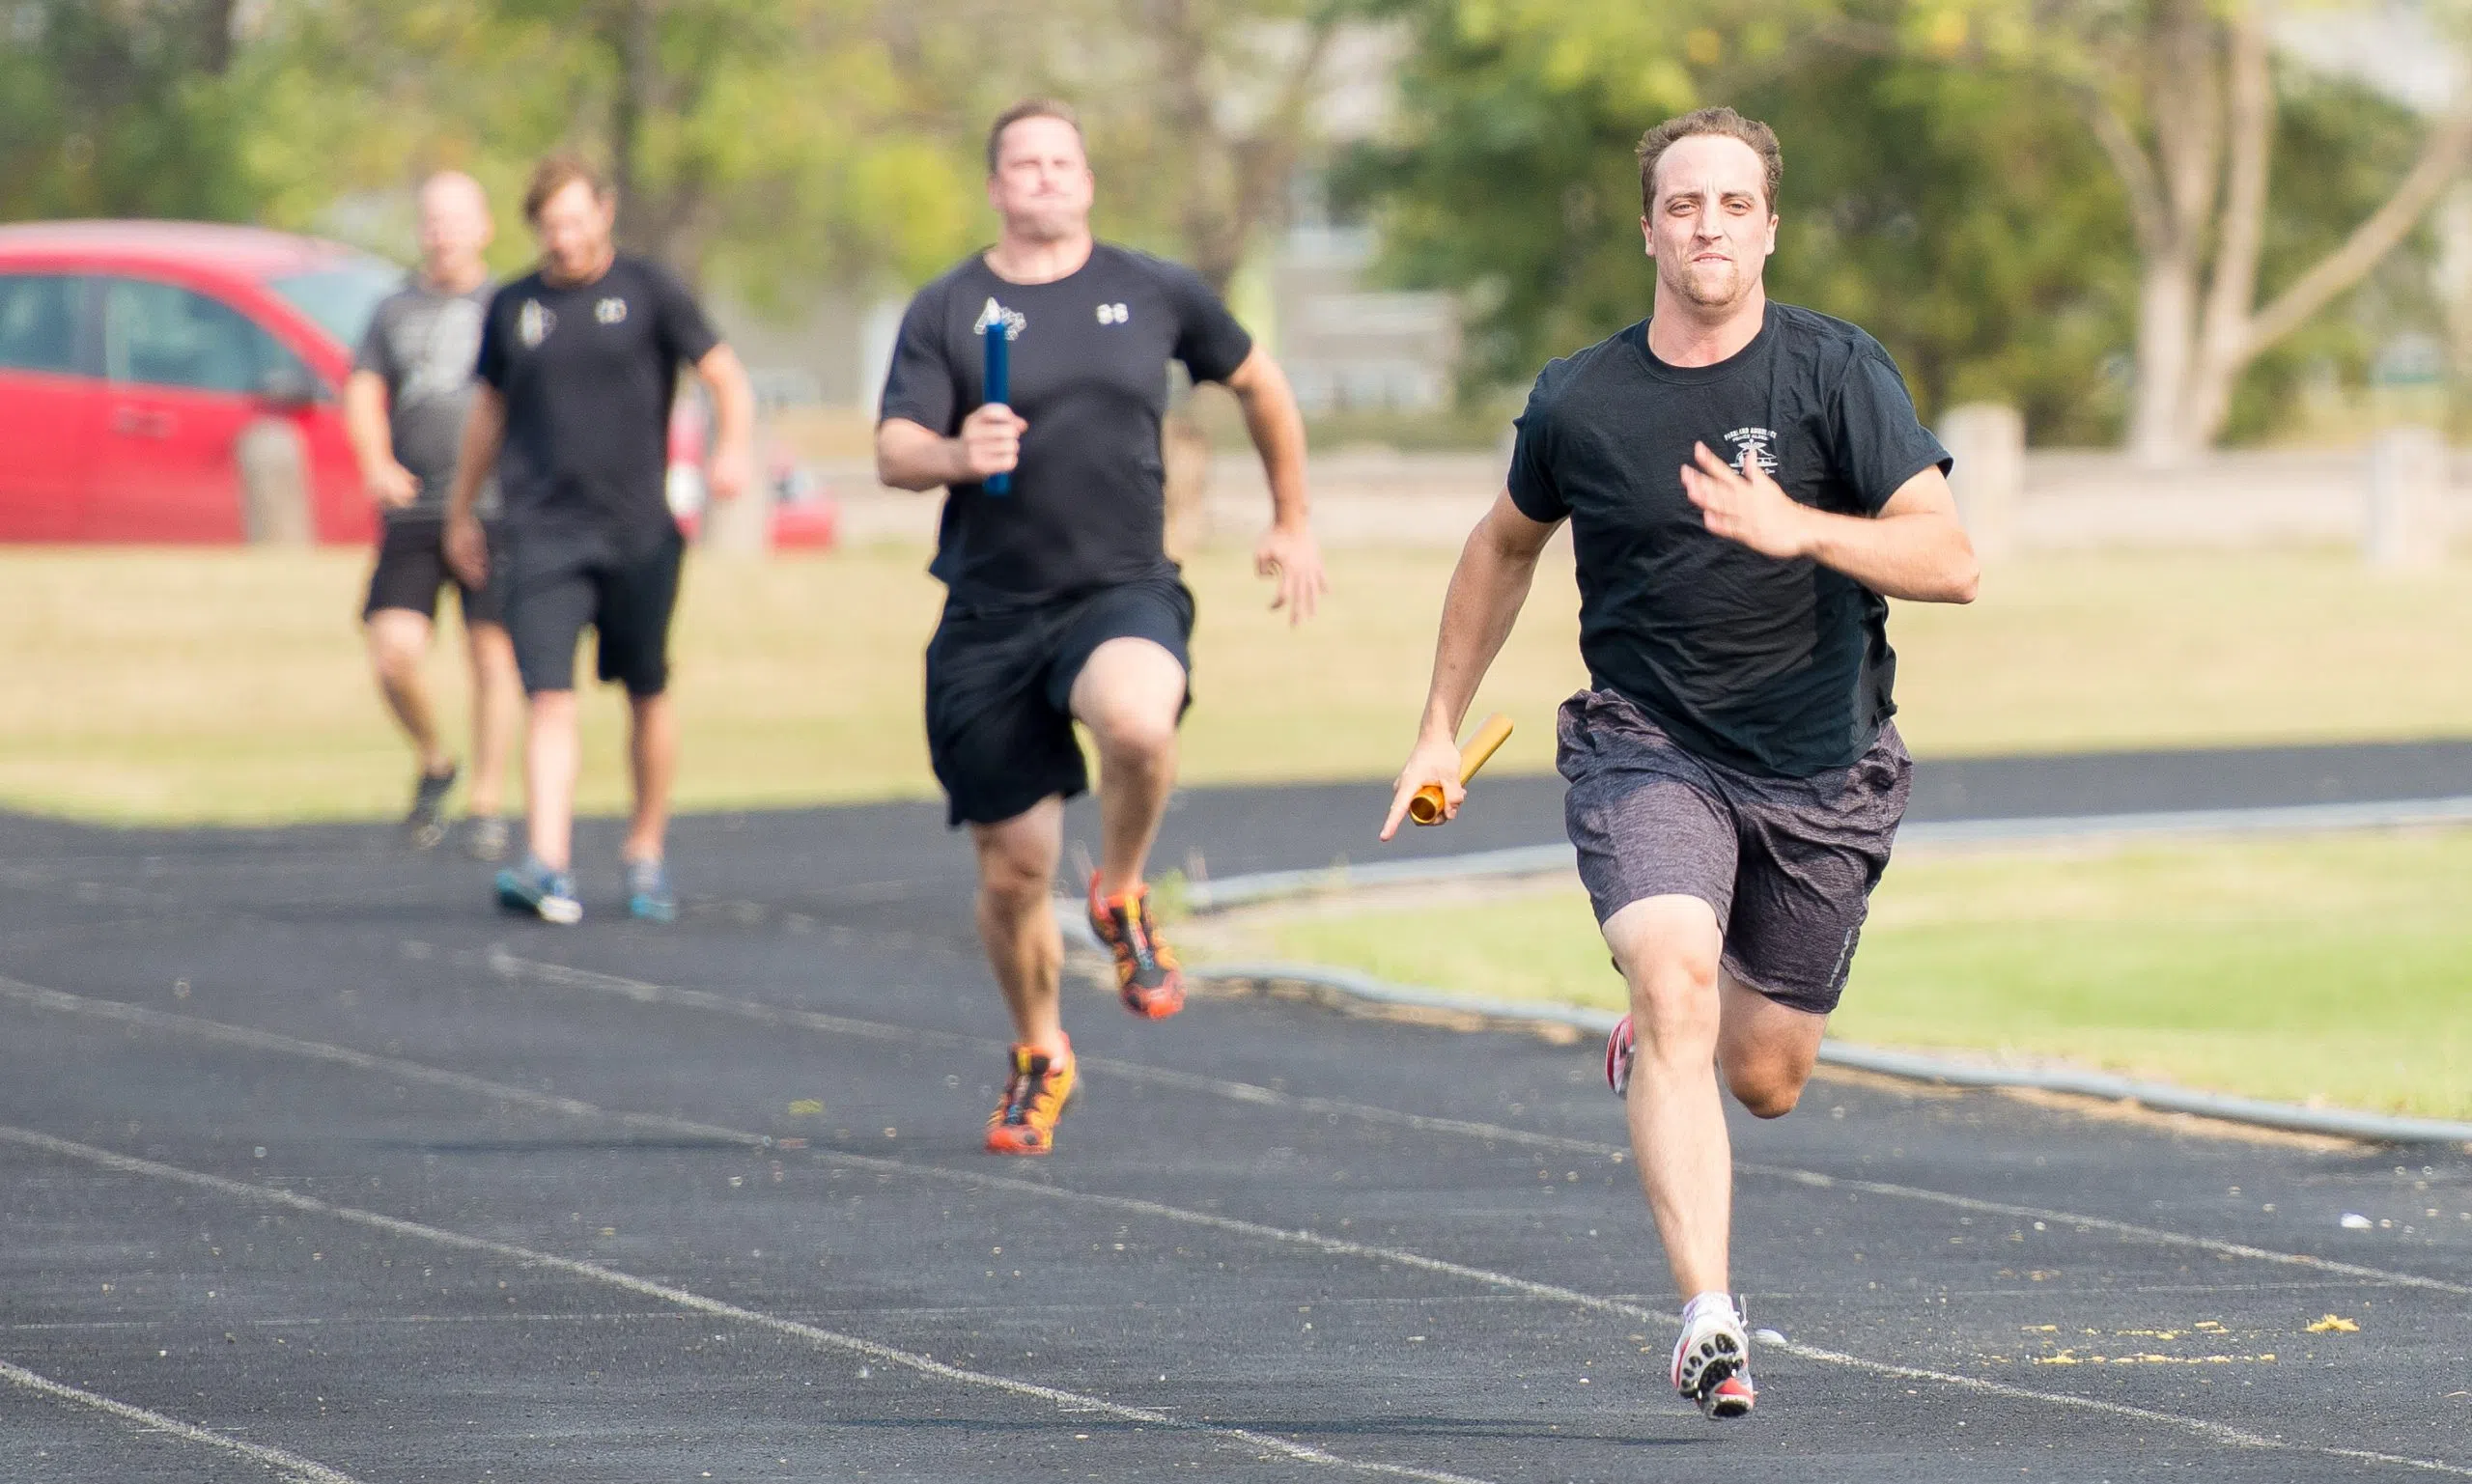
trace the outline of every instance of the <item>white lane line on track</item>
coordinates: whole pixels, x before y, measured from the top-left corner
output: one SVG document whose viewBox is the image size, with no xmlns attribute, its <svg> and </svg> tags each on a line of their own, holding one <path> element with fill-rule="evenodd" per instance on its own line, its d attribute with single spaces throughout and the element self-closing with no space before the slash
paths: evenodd
<svg viewBox="0 0 2472 1484">
<path fill-rule="evenodd" d="M 1102 1415 L 1126 1423 L 1210 1438 L 1300 1462 L 1430 1484 L 1488 1484 L 1460 1474 L 1346 1457 L 1305 1443 L 1239 1427 L 1192 1421 L 1167 1413 L 1109 1401 L 1100 1397 L 964 1368 L 876 1341 L 744 1307 L 598 1264 L 406 1219 L 130 1156 L 28 1130 L 0 1125 L 0 1140 L 110 1170 L 190 1186 L 233 1197 L 285 1208 L 441 1246 L 479 1253 L 604 1284 L 682 1308 L 786 1334 L 815 1345 L 928 1376 L 1051 1404 L 1063 1411 Z M 329 1471 L 311 1476 L 322 1484 L 352 1483 Z"/>
<path fill-rule="evenodd" d="M 38 1008 L 162 1029 L 254 1050 L 328 1062 L 357 1070 L 530 1106 L 578 1119 L 607 1121 L 670 1134 L 756 1146 L 771 1145 L 769 1137 L 679 1119 L 608 1110 L 592 1104 L 406 1060 L 359 1051 L 349 1048 L 101 998 L 79 995 L 0 976 L 0 998 Z"/>
<path fill-rule="evenodd" d="M 1640 1304 L 1437 1258 L 1413 1251 L 1187 1209 L 1142 1198 L 1083 1191 L 1041 1182 L 829 1150 L 810 1150 L 816 1161 L 892 1175 L 913 1175 L 999 1191 L 1100 1208 L 1224 1232 L 1246 1238 L 1308 1247 L 1334 1255 L 1386 1263 L 1456 1278 L 1526 1298 L 1570 1305 L 1629 1320 L 1673 1325 L 1677 1316 Z M 2438 1460 L 2288 1442 L 2207 1419 L 1892 1362 L 1790 1342 L 1770 1347 L 1795 1357 L 1894 1379 L 1924 1381 L 1979 1393 L 2131 1418 L 2186 1431 L 2235 1446 L 2305 1452 L 2472 1477 L 2472 1470 Z M 621 1114 L 518 1087 L 464 1078 L 506 1102 L 550 1104 L 655 1126 L 674 1126 L 754 1144 L 761 1136 L 658 1115 Z M 199 1173 L 198 1181 L 334 1211 L 312 1199 Z M 221 1023 L 155 1013 L 155 1023 L 166 1030 L 237 1029 Z M 47 991 L 49 1007 L 73 1011 L 84 1005 L 127 1007 Z M 347 1050 L 281 1037 L 267 1037 L 288 1047 L 331 1051 Z M 670 1291 L 629 1277 L 637 1292 L 664 1295 Z M 488 1250 L 529 1250 L 458 1237 Z M 1339 1460 L 1344 1467 L 1382 1471 L 1392 1468 Z M 767 1317 L 764 1322 L 776 1328 L 797 1322 Z M 548 1258 L 557 1265 L 575 1264 L 573 1259 Z M 389 1066 L 415 1067 L 419 1064 L 389 1061 Z M 0 1139 L 15 1135 L 0 1125 Z M 49 1139 L 48 1135 L 28 1134 L 28 1139 Z"/>
<path fill-rule="evenodd" d="M 0 1378 L 25 1389 L 109 1414 L 135 1426 L 241 1457 L 308 1484 L 359 1484 L 352 1476 L 283 1449 L 229 1437 L 152 1411 L 48 1378 L 0 1359 Z"/>
<path fill-rule="evenodd" d="M 2393 1286 L 2472 1298 L 2472 1284 L 2282 1250 L 2063 1210 L 2015 1205 L 1934 1190 L 1751 1162 L 1736 1162 L 1735 1172 L 1820 1189 L 1838 1189 L 1973 1212 L 2063 1223 L 2149 1244 L 2184 1247 L 2231 1258 L 2290 1266 Z M 760 1023 L 913 1044 L 1001 1050 L 1002 1044 L 992 1039 L 772 1005 L 521 958 L 492 946 L 488 966 L 505 979 L 524 978 L 660 1004 L 729 1015 Z M 1474 1121 L 1420 1114 L 1084 1054 L 1080 1065 L 1104 1074 L 1250 1104 L 1350 1117 L 1361 1121 L 1616 1160 L 1628 1159 L 1628 1150 L 1613 1144 Z"/>
</svg>

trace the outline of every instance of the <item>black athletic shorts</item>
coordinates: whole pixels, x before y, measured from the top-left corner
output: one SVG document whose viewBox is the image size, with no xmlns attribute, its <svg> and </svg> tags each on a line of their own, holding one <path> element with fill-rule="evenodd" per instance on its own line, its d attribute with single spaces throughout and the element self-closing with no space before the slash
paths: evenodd
<svg viewBox="0 0 2472 1484">
<path fill-rule="evenodd" d="M 1190 674 L 1189 640 L 1195 611 L 1192 594 L 1179 577 L 1170 573 L 1036 605 L 972 608 L 948 603 L 926 654 L 926 721 L 933 770 L 948 796 L 948 825 L 996 824 L 1017 817 L 1052 795 L 1071 798 L 1087 790 L 1087 773 L 1069 710 L 1071 688 L 1094 650 L 1118 636 L 1147 638 L 1166 649 Z"/>
<path fill-rule="evenodd" d="M 603 545 L 509 539 L 505 602 L 506 622 L 526 694 L 575 689 L 575 656 L 581 631 L 588 626 L 597 632 L 598 673 L 603 682 L 622 683 L 637 698 L 661 694 L 667 686 L 667 639 L 679 585 L 684 543 L 674 530 L 649 552 L 618 557 Z"/>
<path fill-rule="evenodd" d="M 496 533 L 492 530 L 492 571 L 479 590 L 464 583 L 445 563 L 443 547 L 444 520 L 409 517 L 384 521 L 362 616 L 364 621 L 385 609 L 410 610 L 435 620 L 440 588 L 450 582 L 456 586 L 464 624 L 503 624 L 504 583 L 495 567 Z"/>
<path fill-rule="evenodd" d="M 1871 892 L 1885 870 L 1910 791 L 1912 762 L 1894 725 L 1885 725 L 1872 746 L 1851 766 L 1802 778 L 1751 774 L 1686 751 L 1628 698 L 1609 690 L 1584 691 L 1563 703 L 1559 718 L 1558 768 L 1570 784 L 1565 802 L 1567 827 L 1599 924 L 1633 902 L 1660 895 L 1690 895 L 1709 903 L 1723 931 L 1723 968 L 1738 982 L 1789 1008 L 1823 1015 L 1833 1012 L 1843 990 Z"/>
</svg>

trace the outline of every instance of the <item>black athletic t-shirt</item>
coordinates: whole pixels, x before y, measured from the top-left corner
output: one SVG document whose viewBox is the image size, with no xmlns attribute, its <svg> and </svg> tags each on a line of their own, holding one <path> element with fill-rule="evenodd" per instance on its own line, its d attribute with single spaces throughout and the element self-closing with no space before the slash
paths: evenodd
<svg viewBox="0 0 2472 1484">
<path fill-rule="evenodd" d="M 1035 602 L 1149 576 L 1166 568 L 1161 425 L 1168 397 L 1168 360 L 1182 361 L 1196 381 L 1223 380 L 1248 358 L 1252 340 L 1197 274 L 1181 266 L 1101 242 L 1080 270 L 1048 284 L 1003 281 L 975 255 L 920 290 L 905 314 L 882 402 L 881 417 L 907 419 L 950 437 L 984 400 L 984 325 L 1000 314 L 1011 326 L 1008 405 L 1028 423 L 1008 495 L 991 496 L 978 483 L 952 486 L 943 508 L 934 572 L 958 604 L 985 606 Z"/>
<path fill-rule="evenodd" d="M 1678 478 L 1696 440 L 1736 465 L 1755 460 L 1797 501 L 1833 513 L 1872 517 L 1911 477 L 1951 458 L 1919 421 L 1899 373 L 1883 347 L 1858 327 L 1805 309 L 1772 303 L 1759 334 L 1738 354 L 1708 368 L 1671 367 L 1653 356 L 1643 322 L 1543 371 L 1519 420 L 1507 489 L 1517 508 L 1540 523 L 1571 518 L 1582 601 L 1582 651 L 1595 686 L 1627 695 L 1690 751 L 1749 771 L 1803 777 L 1858 761 L 1893 712 L 1894 655 L 1885 637 L 1886 601 L 1858 582 L 1810 560 L 1777 561 L 1709 532 Z"/>
<path fill-rule="evenodd" d="M 499 289 L 490 303 L 478 354 L 478 375 L 504 398 L 506 428 L 498 472 L 506 529 L 516 538 L 566 538 L 604 542 L 619 557 L 645 552 L 676 533 L 665 496 L 668 421 L 680 366 L 700 361 L 718 342 L 691 296 L 671 273 L 649 262 L 622 254 L 591 284 L 553 286 L 537 271 Z"/>
</svg>

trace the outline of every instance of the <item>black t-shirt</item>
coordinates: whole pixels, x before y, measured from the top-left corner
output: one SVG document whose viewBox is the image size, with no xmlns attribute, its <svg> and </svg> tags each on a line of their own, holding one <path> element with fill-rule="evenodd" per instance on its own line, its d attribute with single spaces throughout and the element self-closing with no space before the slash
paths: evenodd
<svg viewBox="0 0 2472 1484">
<path fill-rule="evenodd" d="M 1011 325 L 1009 406 L 1028 423 L 1008 495 L 992 496 L 978 484 L 956 484 L 947 493 L 933 568 L 957 603 L 986 605 L 1029 602 L 1143 577 L 1166 568 L 1161 425 L 1168 396 L 1167 361 L 1181 360 L 1196 381 L 1224 380 L 1250 354 L 1252 340 L 1197 275 L 1184 266 L 1101 242 L 1080 270 L 1049 284 L 1003 281 L 975 255 L 920 290 L 905 315 L 882 402 L 881 416 L 907 419 L 950 437 L 984 400 L 984 325 L 1000 313 Z"/>
<path fill-rule="evenodd" d="M 1778 561 L 1710 533 L 1678 478 L 1696 440 L 1737 465 L 1754 459 L 1797 501 L 1833 513 L 1872 517 L 1914 475 L 1952 461 L 1919 420 L 1899 374 L 1884 348 L 1858 327 L 1802 308 L 1772 303 L 1758 336 L 1730 359 L 1701 369 L 1666 365 L 1649 350 L 1644 321 L 1543 371 L 1519 420 L 1507 489 L 1518 509 L 1540 523 L 1571 518 L 1582 601 L 1582 651 L 1595 686 L 1627 695 L 1690 751 L 1749 771 L 1803 777 L 1858 761 L 1893 712 L 1894 655 L 1886 639 L 1887 602 L 1859 582 L 1809 560 Z"/>
<path fill-rule="evenodd" d="M 647 550 L 676 531 L 665 496 L 668 421 L 680 365 L 699 362 L 719 341 L 679 280 L 653 263 L 621 254 L 601 277 L 586 285 L 551 286 L 537 271 L 499 289 L 489 305 L 478 354 L 478 375 L 505 399 L 506 429 L 498 474 L 507 530 L 518 538 L 567 538 L 604 542 L 622 555 Z"/>
</svg>

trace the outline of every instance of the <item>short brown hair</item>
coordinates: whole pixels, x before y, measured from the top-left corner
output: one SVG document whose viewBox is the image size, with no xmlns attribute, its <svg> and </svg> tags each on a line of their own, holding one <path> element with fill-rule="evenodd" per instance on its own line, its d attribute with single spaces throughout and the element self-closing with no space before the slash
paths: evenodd
<svg viewBox="0 0 2472 1484">
<path fill-rule="evenodd" d="M 1655 169 L 1664 153 L 1673 144 L 1685 138 L 1703 136 L 1728 137 L 1748 145 L 1760 158 L 1764 167 L 1764 186 L 1768 210 L 1774 213 L 1783 173 L 1782 152 L 1776 135 L 1767 124 L 1746 118 L 1728 106 L 1714 106 L 1671 119 L 1645 131 L 1637 146 L 1643 215 L 1654 213 Z"/>
<path fill-rule="evenodd" d="M 597 166 L 579 154 L 562 152 L 546 156 L 534 168 L 522 202 L 525 221 L 537 224 L 541 212 L 549 201 L 568 186 L 578 182 L 585 183 L 597 201 L 606 201 L 610 193 L 610 186 Z"/>
<path fill-rule="evenodd" d="M 1016 123 L 1034 118 L 1046 118 L 1057 120 L 1072 127 L 1079 137 L 1082 131 L 1077 113 L 1068 103 L 1050 98 L 1031 98 L 1011 105 L 997 116 L 987 134 L 985 150 L 988 172 L 993 177 L 998 168 L 999 146 L 1004 131 Z"/>
</svg>

